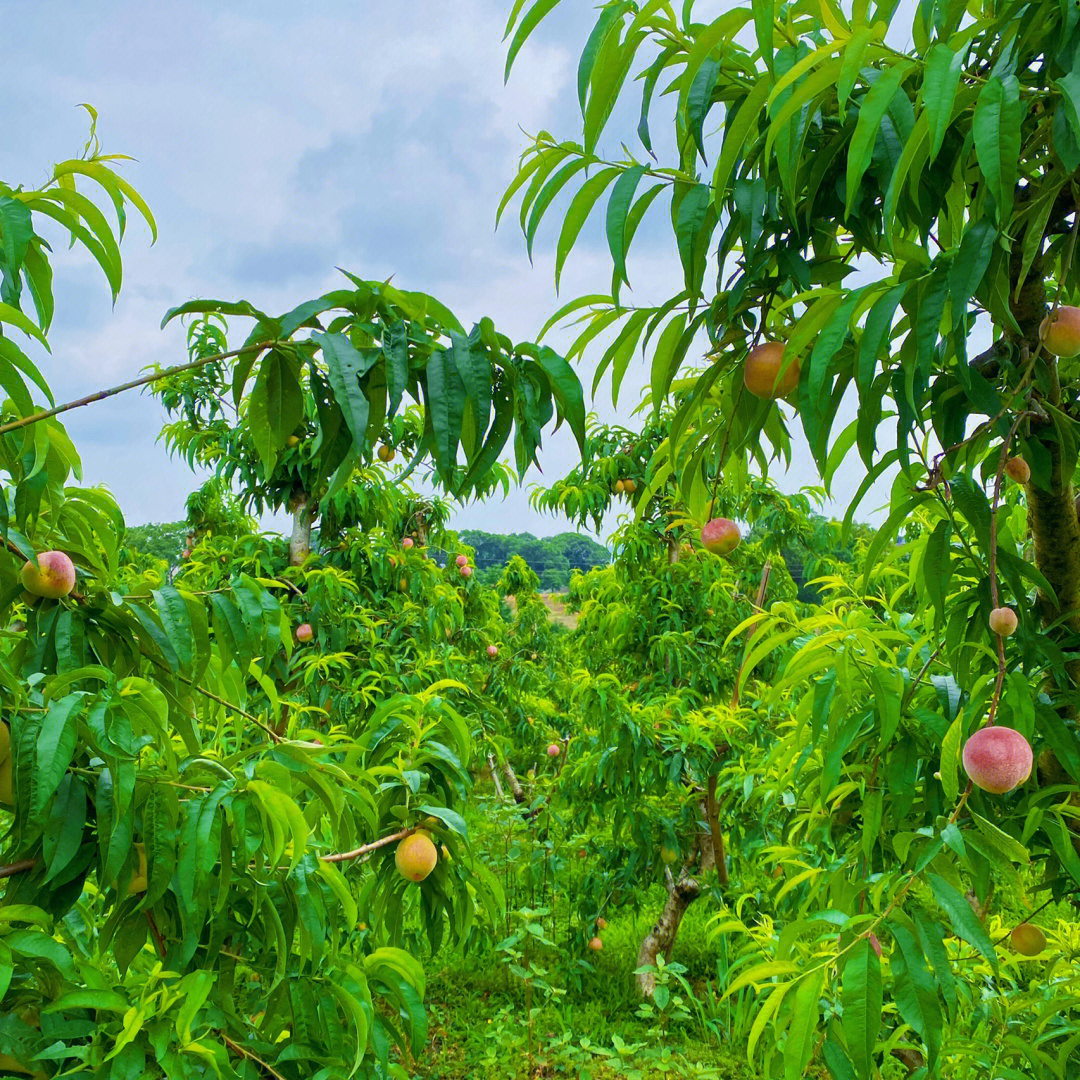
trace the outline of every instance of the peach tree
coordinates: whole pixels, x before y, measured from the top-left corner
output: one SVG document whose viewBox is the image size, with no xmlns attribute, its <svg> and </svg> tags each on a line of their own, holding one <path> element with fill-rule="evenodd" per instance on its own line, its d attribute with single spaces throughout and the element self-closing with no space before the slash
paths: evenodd
<svg viewBox="0 0 1080 1080">
<path fill-rule="evenodd" d="M 654 475 L 677 483 L 692 517 L 705 515 L 715 471 L 735 485 L 799 451 L 829 489 L 840 474 L 857 479 L 848 522 L 877 479 L 890 483 L 889 505 L 849 604 L 869 605 L 875 627 L 848 643 L 844 624 L 829 636 L 842 656 L 868 654 L 873 708 L 829 691 L 851 667 L 831 669 L 819 655 L 790 690 L 804 753 L 826 770 L 819 785 L 854 784 L 861 836 L 824 869 L 787 884 L 806 898 L 801 915 L 735 984 L 760 990 L 755 1039 L 766 1075 L 793 1078 L 822 1063 L 835 1078 L 870 1077 L 899 1040 L 911 1040 L 911 1072 L 950 1076 L 982 1059 L 979 1037 L 964 1043 L 947 976 L 960 949 L 982 954 L 986 987 L 1008 1009 L 1008 986 L 1000 974 L 1011 945 L 990 940 L 982 920 L 990 882 L 1031 859 L 1051 900 L 1080 890 L 1076 851 L 1080 742 L 1076 727 L 1080 594 L 1080 534 L 1076 498 L 1080 268 L 1075 259 L 1080 212 L 1080 11 L 1050 0 L 1013 5 L 757 0 L 718 14 L 692 2 L 610 0 L 602 5 L 577 67 L 582 129 L 567 139 L 541 132 L 527 149 L 501 209 L 517 198 L 529 246 L 554 206 L 563 208 L 555 249 L 556 282 L 591 213 L 600 205 L 612 270 L 611 289 L 567 301 L 555 316 L 584 323 L 570 354 L 594 357 L 595 382 L 608 373 L 616 392 L 640 350 L 653 414 L 674 402 L 669 438 L 653 457 Z M 647 229 L 666 234 L 682 280 L 660 303 L 627 303 L 631 247 Z M 559 0 L 517 1 L 510 12 L 507 75 L 520 48 Z M 1039 1072 L 1063 1068 L 1073 1030 L 1067 1023 L 1047 1045 L 1020 1048 Z M 832 911 L 844 916 L 840 940 L 821 923 L 814 962 L 793 960 L 792 945 Z M 792 644 L 809 626 L 774 626 L 761 646 Z M 609 129 L 629 108 L 640 117 L 636 133 Z M 865 735 L 874 747 L 863 768 L 856 747 Z M 903 1021 L 885 1035 L 882 1009 Z M 979 736 L 996 725 L 1016 735 Z"/>
<path fill-rule="evenodd" d="M 471 854 L 462 811 L 469 792 L 472 731 L 468 710 L 498 608 L 459 572 L 437 567 L 408 536 L 421 506 L 437 528 L 441 512 L 371 469 L 371 450 L 406 393 L 420 400 L 418 454 L 429 454 L 455 493 L 480 486 L 512 433 L 524 467 L 556 409 L 580 429 L 576 378 L 550 350 L 510 346 L 484 323 L 470 338 L 437 301 L 362 282 L 274 319 L 244 304 L 216 306 L 256 322 L 246 345 L 230 350 L 218 330 L 196 343 L 188 363 L 60 406 L 20 340 L 47 348 L 53 305 L 50 227 L 92 256 L 115 296 L 121 285 L 120 239 L 133 209 L 155 230 L 150 211 L 92 136 L 82 157 L 59 164 L 41 188 L 0 186 L 0 382 L 5 394 L 0 415 L 0 601 L 7 615 L 0 656 L 4 703 L 0 738 L 0 1071 L 47 1077 L 72 1070 L 104 1078 L 400 1075 L 425 1033 L 420 942 L 462 941 L 501 912 L 499 885 Z M 338 535 L 331 553 L 303 560 L 282 541 L 238 528 L 205 531 L 176 578 L 162 562 L 127 555 L 123 514 L 107 491 L 79 486 L 80 459 L 58 416 L 116 392 L 202 370 L 208 377 L 190 396 L 197 423 L 205 386 L 232 386 L 242 440 L 218 443 L 218 456 L 231 454 L 245 507 L 274 506 L 294 496 L 297 475 L 311 498 L 338 498 Z M 303 425 L 316 442 L 300 470 L 280 471 L 290 438 Z"/>
</svg>

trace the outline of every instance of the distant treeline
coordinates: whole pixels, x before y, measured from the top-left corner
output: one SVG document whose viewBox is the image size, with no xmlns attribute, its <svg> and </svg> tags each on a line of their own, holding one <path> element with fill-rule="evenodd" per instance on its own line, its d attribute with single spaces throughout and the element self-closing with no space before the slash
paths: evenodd
<svg viewBox="0 0 1080 1080">
<path fill-rule="evenodd" d="M 607 565 L 610 560 L 609 550 L 587 536 L 572 532 L 565 532 L 554 536 L 538 538 L 529 533 L 495 534 L 471 529 L 462 531 L 458 534 L 462 543 L 474 549 L 478 577 L 485 584 L 495 584 L 508 560 L 514 555 L 520 555 L 540 579 L 540 586 L 543 591 L 562 591 L 568 587 L 571 574 L 574 570 L 586 571 L 594 567 Z"/>
<path fill-rule="evenodd" d="M 572 572 L 607 565 L 610 559 L 608 549 L 586 536 L 571 532 L 549 537 L 538 538 L 529 533 L 495 534 L 477 530 L 464 530 L 458 534 L 461 544 L 474 548 L 477 579 L 486 584 L 495 584 L 512 555 L 520 555 L 540 579 L 540 586 L 543 591 L 562 591 L 567 589 Z M 140 552 L 160 558 L 176 566 L 191 527 L 183 521 L 129 527 L 126 534 L 126 543 Z M 442 554 L 435 550 L 434 555 L 441 562 L 445 561 Z"/>
</svg>

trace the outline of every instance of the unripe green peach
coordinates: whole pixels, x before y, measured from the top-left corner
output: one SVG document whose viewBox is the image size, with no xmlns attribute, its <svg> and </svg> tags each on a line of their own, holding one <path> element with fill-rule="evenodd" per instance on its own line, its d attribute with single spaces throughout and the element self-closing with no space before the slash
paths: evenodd
<svg viewBox="0 0 1080 1080">
<path fill-rule="evenodd" d="M 660 853 L 661 860 L 666 864 L 669 865 L 673 864 L 678 858 L 677 852 L 667 846 L 661 848 Z"/>
<path fill-rule="evenodd" d="M 992 610 L 989 617 L 989 625 L 992 632 L 1002 637 L 1009 637 L 1016 631 L 1018 624 L 1017 614 L 1010 607 L 999 607 Z"/>
<path fill-rule="evenodd" d="M 980 728 L 965 743 L 962 754 L 964 769 L 974 785 L 987 792 L 998 794 L 1009 792 L 1029 778 L 1033 763 L 1033 754 L 1031 746 L 1023 735 L 1013 729 L 997 725 Z"/>
<path fill-rule="evenodd" d="M 1030 957 L 1038 955 L 1047 948 L 1047 940 L 1043 931 L 1037 926 L 1027 923 L 1022 923 L 1015 927 L 1010 934 L 1011 943 L 1014 949 L 1022 955 Z"/>
</svg>

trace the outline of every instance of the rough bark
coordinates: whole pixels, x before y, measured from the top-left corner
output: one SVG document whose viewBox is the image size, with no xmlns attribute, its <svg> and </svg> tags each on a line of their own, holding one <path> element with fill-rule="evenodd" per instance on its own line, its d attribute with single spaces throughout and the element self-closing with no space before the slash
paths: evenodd
<svg viewBox="0 0 1080 1080">
<path fill-rule="evenodd" d="M 289 548 L 289 561 L 291 566 L 301 566 L 311 552 L 311 534 L 314 517 L 313 510 L 310 505 L 310 497 L 304 493 L 290 501 L 290 510 L 293 516 L 293 526 Z"/>
<path fill-rule="evenodd" d="M 494 756 L 488 753 L 487 759 L 489 770 L 498 797 L 501 801 L 505 799 L 505 794 L 500 782 Z"/>
<path fill-rule="evenodd" d="M 660 916 L 642 940 L 637 959 L 637 967 L 656 966 L 657 957 L 663 954 L 665 960 L 670 960 L 683 918 L 690 905 L 700 896 L 702 890 L 698 878 L 690 874 L 696 861 L 702 878 L 712 870 L 715 864 L 712 844 L 708 833 L 700 837 L 699 847 L 685 861 L 676 880 L 669 867 L 665 869 L 665 879 L 668 895 Z M 639 990 L 645 998 L 651 998 L 655 989 L 655 975 L 647 972 L 637 975 Z"/>
<path fill-rule="evenodd" d="M 503 773 L 515 802 L 520 805 L 524 805 L 528 803 L 528 798 L 520 784 L 512 767 L 508 761 L 503 761 L 502 766 Z"/>
<path fill-rule="evenodd" d="M 1071 472 L 1064 471 L 1060 447 L 1053 426 L 1043 422 L 1032 426 L 1032 437 L 1037 438 L 1048 455 L 1051 465 L 1049 486 L 1043 488 L 1030 481 L 1026 486 L 1029 522 L 1034 544 L 1036 565 L 1056 593 L 1057 603 L 1046 593 L 1039 592 L 1039 611 L 1045 625 L 1067 616 L 1069 629 L 1080 632 L 1080 525 L 1076 510 L 1076 497 Z M 1021 246 L 1019 239 L 1014 245 L 1010 274 L 1011 310 L 1022 332 L 1021 346 L 1032 352 L 1038 348 L 1040 326 L 1048 310 L 1041 249 L 1032 264 L 1028 276 L 1017 294 L 1016 287 L 1020 274 Z M 1055 374 L 1053 384 L 1051 405 L 1060 406 L 1060 391 Z M 1075 680 L 1080 676 L 1080 666 L 1069 671 Z"/>
</svg>

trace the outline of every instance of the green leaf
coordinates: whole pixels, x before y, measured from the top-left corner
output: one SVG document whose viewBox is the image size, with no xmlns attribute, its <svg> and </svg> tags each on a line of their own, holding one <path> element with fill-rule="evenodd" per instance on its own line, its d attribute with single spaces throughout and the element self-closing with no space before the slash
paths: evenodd
<svg viewBox="0 0 1080 1080">
<path fill-rule="evenodd" d="M 50 1015 L 70 1010 L 90 1009 L 124 1014 L 130 1007 L 130 1003 L 116 992 L 105 989 L 75 990 L 64 994 L 41 1009 L 42 1015 Z"/>
<path fill-rule="evenodd" d="M 1024 864 L 1030 863 L 1030 855 L 1027 848 L 1019 841 L 999 828 L 991 822 L 969 809 L 969 813 L 978 830 L 987 841 L 1001 854 L 1010 860 Z"/>
<path fill-rule="evenodd" d="M 622 170 L 616 166 L 603 170 L 585 182 L 574 197 L 567 211 L 557 245 L 555 276 L 556 290 L 558 290 L 563 266 L 581 230 L 600 196 Z"/>
<path fill-rule="evenodd" d="M 825 970 L 810 971 L 798 984 L 792 1005 L 792 1013 L 784 1048 L 784 1080 L 800 1080 L 805 1074 L 805 1070 L 813 1055 L 820 1015 L 820 999 L 824 984 Z"/>
<path fill-rule="evenodd" d="M 957 256 L 950 270 L 950 294 L 954 310 L 954 317 L 958 320 L 965 312 L 967 303 L 979 288 L 988 267 L 998 235 L 997 230 L 989 220 L 982 218 L 969 225 L 963 236 Z"/>
<path fill-rule="evenodd" d="M 609 248 L 614 265 L 615 278 L 629 285 L 626 268 L 627 218 L 637 187 L 646 170 L 644 166 L 637 166 L 625 171 L 614 184 L 607 206 L 606 217 L 606 231 Z"/>
<path fill-rule="evenodd" d="M 1069 72 L 1062 78 L 1055 81 L 1054 87 L 1062 95 L 1064 112 L 1070 129 L 1075 140 L 1080 144 L 1080 72 L 1074 70 Z"/>
<path fill-rule="evenodd" d="M 880 961 L 868 938 L 863 938 L 855 944 L 844 966 L 841 997 L 843 1007 L 842 1026 L 848 1052 L 860 1080 L 869 1080 L 873 1073 L 874 1051 L 881 1022 L 883 999 L 883 987 Z"/>
<path fill-rule="evenodd" d="M 543 215 L 554 199 L 571 178 L 591 164 L 591 158 L 579 157 L 571 160 L 554 173 L 537 195 L 532 204 L 528 222 L 525 230 L 527 254 L 532 261 L 533 241 Z"/>
<path fill-rule="evenodd" d="M 508 52 L 504 74 L 504 81 L 508 80 L 514 60 L 527 39 L 539 23 L 556 7 L 560 0 L 537 0 L 522 19 L 512 40 Z"/>
<path fill-rule="evenodd" d="M 863 64 L 865 53 L 873 35 L 873 29 L 866 25 L 855 28 L 844 50 L 843 61 L 837 81 L 837 100 L 841 117 L 846 116 L 846 105 Z"/>
<path fill-rule="evenodd" d="M 983 955 L 996 972 L 998 968 L 998 960 L 993 944 L 984 927 L 963 895 L 938 874 L 929 873 L 928 879 L 935 898 L 948 917 L 955 932 Z"/>
<path fill-rule="evenodd" d="M 651 371 L 651 388 L 653 409 L 658 413 L 674 375 L 676 348 L 684 332 L 686 325 L 686 314 L 679 314 L 670 320 L 659 338 L 653 355 Z"/>
<path fill-rule="evenodd" d="M 577 73 L 577 89 L 580 108 L 584 116 L 588 88 L 598 52 L 608 35 L 626 13 L 633 10 L 634 4 L 629 0 L 622 0 L 620 2 L 603 7 L 583 50 L 579 62 Z"/>
<path fill-rule="evenodd" d="M 1000 229 L 1006 228 L 1012 215 L 1021 139 L 1021 125 L 1023 113 L 1019 95 L 1019 83 L 1015 75 L 995 76 L 988 79 L 981 91 L 975 106 L 972 127 L 977 161 L 995 202 L 995 217 Z"/>
<path fill-rule="evenodd" d="M 723 146 L 714 171 L 712 185 L 714 205 L 719 213 L 728 194 L 729 183 L 737 161 L 744 151 L 751 128 L 756 125 L 769 94 L 771 83 L 766 79 L 759 79 L 735 112 L 729 107 L 726 119 Z"/>
<path fill-rule="evenodd" d="M 538 353 L 537 362 L 547 375 L 550 382 L 552 392 L 559 406 L 560 412 L 570 426 L 580 449 L 584 454 L 585 432 L 585 409 L 583 391 L 580 381 L 568 363 L 550 348 L 544 346 Z"/>
<path fill-rule="evenodd" d="M 898 921 L 892 921 L 889 926 L 900 952 L 900 963 L 894 952 L 891 962 L 893 980 L 892 995 L 902 1018 L 919 1034 L 927 1045 L 929 1072 L 933 1072 L 940 1051 L 943 1019 L 935 981 L 928 967 L 921 947 L 907 928 Z"/>
<path fill-rule="evenodd" d="M 864 174 L 869 166 L 882 120 L 904 80 L 914 67 L 913 62 L 903 59 L 894 63 L 884 71 L 861 100 L 857 122 L 848 149 L 846 180 L 845 216 L 850 216 Z"/>
<path fill-rule="evenodd" d="M 434 435 L 433 448 L 436 465 L 444 482 L 449 484 L 455 467 L 466 396 L 465 386 L 458 372 L 450 350 L 436 350 L 430 357 L 427 364 L 426 395 L 425 405 Z"/>
<path fill-rule="evenodd" d="M 905 282 L 892 287 L 881 295 L 874 303 L 867 317 L 860 342 L 856 381 L 860 391 L 860 395 L 871 390 L 878 359 L 889 338 L 896 310 L 907 290 L 909 282 Z"/>
<path fill-rule="evenodd" d="M 774 32 L 773 25 L 775 17 L 775 0 L 752 0 L 752 6 L 756 38 L 760 55 L 765 61 L 771 74 L 774 70 L 774 61 L 773 40 Z"/>
<path fill-rule="evenodd" d="M 368 451 L 367 432 L 370 414 L 370 404 L 360 385 L 360 376 L 366 373 L 376 361 L 376 354 L 362 355 L 345 336 L 339 333 L 312 334 L 312 339 L 321 347 L 329 382 L 352 437 L 352 445 L 355 452 L 362 455 Z M 286 434 L 286 439 L 299 421 L 299 417 Z"/>
<path fill-rule="evenodd" d="M 700 293 L 707 258 L 709 242 L 717 221 L 716 213 L 712 205 L 712 190 L 708 184 L 699 183 L 689 189 L 678 204 L 675 226 L 676 238 L 683 269 L 686 289 L 691 294 L 692 302 Z"/>
<path fill-rule="evenodd" d="M 77 743 L 77 719 L 84 702 L 81 694 L 70 694 L 52 704 L 42 721 L 37 740 L 37 780 L 35 788 L 36 815 L 42 814 L 46 806 L 56 792 L 73 758 Z"/>
<path fill-rule="evenodd" d="M 928 118 L 930 137 L 930 161 L 934 160 L 940 151 L 950 121 L 960 77 L 963 59 L 963 53 L 955 53 L 945 44 L 938 42 L 931 47 L 925 59 L 925 73 L 919 96 Z"/>
<path fill-rule="evenodd" d="M 963 737 L 963 717 L 961 712 L 952 722 L 942 742 L 940 764 L 941 783 L 948 803 L 953 804 L 959 796 L 958 772 L 961 741 Z"/>
</svg>

